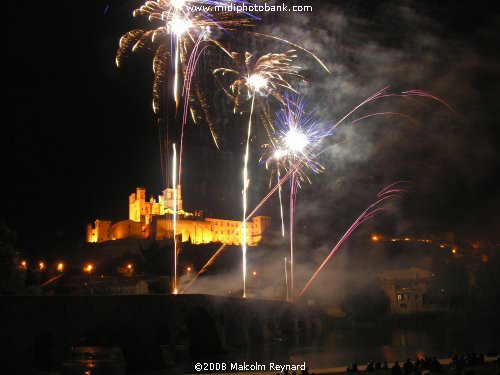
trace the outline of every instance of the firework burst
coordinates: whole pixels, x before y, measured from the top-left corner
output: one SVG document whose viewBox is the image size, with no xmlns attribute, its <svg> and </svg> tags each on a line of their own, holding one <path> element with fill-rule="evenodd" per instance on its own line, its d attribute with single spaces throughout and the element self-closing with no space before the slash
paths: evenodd
<svg viewBox="0 0 500 375">
<path fill-rule="evenodd" d="M 163 83 L 168 71 L 168 63 L 172 56 L 172 64 L 179 64 L 186 73 L 190 73 L 187 69 L 188 53 L 197 42 L 209 42 L 218 43 L 210 38 L 212 30 L 231 30 L 252 25 L 252 19 L 238 14 L 237 15 L 227 12 L 190 12 L 187 8 L 188 4 L 214 4 L 219 2 L 176 0 L 157 0 L 147 2 L 132 13 L 134 17 L 145 16 L 152 25 L 152 29 L 133 29 L 121 37 L 116 57 L 117 66 L 121 65 L 124 57 L 130 52 L 137 52 L 144 49 L 152 50 L 154 54 L 153 63 L 154 80 L 153 85 L 153 110 L 157 113 L 160 107 L 160 103 Z M 178 65 L 175 74 L 174 80 L 179 78 L 179 65 Z M 174 98 L 178 100 L 176 88 L 174 88 Z M 199 35 L 204 35 L 200 40 Z"/>
<path fill-rule="evenodd" d="M 310 181 L 305 172 L 306 168 L 316 173 L 321 172 L 324 168 L 317 160 L 318 153 L 322 147 L 322 140 L 332 134 L 332 126 L 317 121 L 313 113 L 307 113 L 304 99 L 296 96 L 290 96 L 286 93 L 284 106 L 276 115 L 275 125 L 277 130 L 266 147 L 268 151 L 264 157 L 267 167 L 275 165 L 278 184 L 281 177 L 281 167 L 287 172 L 292 171 L 290 179 L 290 204 L 289 208 L 290 216 L 290 289 L 292 301 L 294 297 L 294 218 L 297 195 L 297 190 L 303 180 Z M 285 236 L 281 185 L 279 191 L 279 199 L 282 230 L 282 235 Z M 301 168 L 296 168 L 297 163 L 302 163 Z"/>
<path fill-rule="evenodd" d="M 304 79 L 299 72 L 301 68 L 290 63 L 297 57 L 295 50 L 289 50 L 282 53 L 270 53 L 258 56 L 249 52 L 242 54 L 238 52 L 226 52 L 231 59 L 231 67 L 223 67 L 214 69 L 213 73 L 216 75 L 222 88 L 226 94 L 234 104 L 234 112 L 239 111 L 242 104 L 247 102 L 255 95 L 265 98 L 272 95 L 280 104 L 284 102 L 284 90 L 295 91 L 289 81 L 293 78 Z M 226 83 L 228 79 L 230 83 Z"/>
<path fill-rule="evenodd" d="M 269 143 L 264 145 L 265 153 L 261 158 L 265 163 L 267 168 L 272 168 L 275 166 L 278 174 L 281 167 L 287 171 L 299 161 L 303 163 L 304 168 L 297 169 L 296 172 L 299 178 L 297 182 L 306 181 L 311 182 L 305 171 L 309 170 L 315 173 L 321 173 L 325 168 L 318 162 L 317 157 L 324 147 L 323 140 L 333 134 L 333 125 L 318 121 L 315 116 L 315 112 L 308 112 L 303 98 L 298 96 L 285 94 L 285 103 L 276 115 L 275 126 L 276 131 L 270 139 Z"/>
</svg>

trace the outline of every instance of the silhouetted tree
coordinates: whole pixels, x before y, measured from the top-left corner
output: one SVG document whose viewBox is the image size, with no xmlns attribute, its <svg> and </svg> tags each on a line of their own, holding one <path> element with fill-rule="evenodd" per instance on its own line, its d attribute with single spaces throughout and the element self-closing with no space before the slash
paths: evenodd
<svg viewBox="0 0 500 375">
<path fill-rule="evenodd" d="M 0 294 L 5 295 L 13 295 L 22 293 L 24 289 L 24 282 L 23 271 L 19 270 L 15 262 L 14 256 L 15 254 L 14 246 L 16 239 L 16 233 L 10 229 L 2 222 L 0 222 Z"/>
<path fill-rule="evenodd" d="M 433 268 L 435 276 L 429 292 L 437 302 L 447 307 L 448 309 L 460 306 L 467 303 L 468 289 L 468 275 L 463 265 L 456 259 L 449 257 L 445 257 L 435 262 Z"/>
</svg>

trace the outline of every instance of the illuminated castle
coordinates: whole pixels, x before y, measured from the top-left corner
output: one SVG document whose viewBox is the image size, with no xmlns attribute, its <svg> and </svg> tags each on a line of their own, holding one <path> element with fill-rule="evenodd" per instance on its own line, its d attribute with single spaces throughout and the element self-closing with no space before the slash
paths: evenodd
<svg viewBox="0 0 500 375">
<path fill-rule="evenodd" d="M 174 189 L 168 188 L 158 197 L 158 201 L 152 197 L 146 201 L 146 188 L 137 188 L 135 193 L 129 195 L 129 218 L 115 223 L 104 220 L 96 220 L 94 225 L 87 225 L 87 241 L 92 243 L 130 238 L 144 239 L 151 238 L 159 240 L 173 237 Z M 222 242 L 232 245 L 240 245 L 242 241 L 241 221 L 228 220 L 203 217 L 202 211 L 197 210 L 193 213 L 184 211 L 182 197 L 181 186 L 178 184 L 176 194 L 177 221 L 176 230 L 176 236 L 181 237 L 183 242 L 190 242 L 194 244 L 201 244 L 213 242 Z M 260 242 L 264 233 L 271 223 L 271 217 L 258 216 L 246 223 L 247 231 L 247 246 L 255 246 Z"/>
</svg>

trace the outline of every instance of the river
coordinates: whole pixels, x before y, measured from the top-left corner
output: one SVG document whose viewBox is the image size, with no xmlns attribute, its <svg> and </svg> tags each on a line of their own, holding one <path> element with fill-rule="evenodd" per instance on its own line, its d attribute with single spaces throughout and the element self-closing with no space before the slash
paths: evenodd
<svg viewBox="0 0 500 375">
<path fill-rule="evenodd" d="M 345 366 L 350 363 L 365 364 L 369 361 L 385 360 L 391 362 L 408 358 L 414 359 L 423 356 L 435 356 L 439 358 L 448 358 L 454 354 L 464 354 L 475 351 L 491 352 L 500 350 L 500 332 L 496 330 L 490 330 L 486 322 L 484 327 L 477 329 L 462 327 L 451 328 L 397 329 L 368 328 L 330 330 L 319 339 L 306 346 L 290 347 L 280 344 L 266 348 L 254 349 L 243 352 L 235 352 L 216 358 L 191 360 L 187 356 L 171 369 L 151 372 L 143 372 L 135 373 L 143 375 L 195 373 L 194 364 L 201 361 L 207 362 L 244 363 L 242 362 L 267 364 L 271 362 L 283 364 L 300 364 L 305 362 L 309 369 L 314 369 Z"/>
</svg>

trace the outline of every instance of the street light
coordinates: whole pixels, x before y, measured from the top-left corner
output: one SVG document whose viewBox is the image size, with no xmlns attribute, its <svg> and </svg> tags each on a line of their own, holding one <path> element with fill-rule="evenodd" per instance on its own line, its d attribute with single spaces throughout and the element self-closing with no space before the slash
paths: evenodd
<svg viewBox="0 0 500 375">
<path fill-rule="evenodd" d="M 94 267 L 91 263 L 87 264 L 83 269 L 83 271 L 88 273 L 89 274 L 93 271 Z"/>
<path fill-rule="evenodd" d="M 39 270 L 41 271 L 45 269 L 46 267 L 44 262 L 42 261 L 40 262 L 39 263 Z"/>
<path fill-rule="evenodd" d="M 127 264 L 127 268 L 129 275 L 130 276 L 131 276 L 133 271 L 133 267 L 132 264 L 128 263 L 130 264 Z"/>
<path fill-rule="evenodd" d="M 57 271 L 61 273 L 62 271 L 63 273 L 64 268 L 64 264 L 61 262 L 59 262 L 57 266 Z"/>
</svg>

